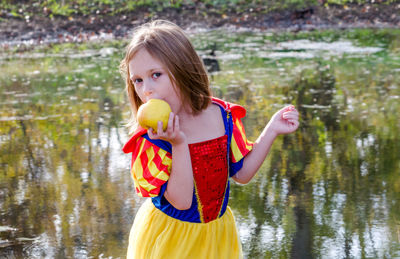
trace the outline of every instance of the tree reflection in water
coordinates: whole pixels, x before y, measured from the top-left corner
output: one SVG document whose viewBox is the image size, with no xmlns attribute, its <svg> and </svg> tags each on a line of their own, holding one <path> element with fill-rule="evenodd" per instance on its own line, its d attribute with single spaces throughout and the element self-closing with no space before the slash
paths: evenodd
<svg viewBox="0 0 400 259">
<path fill-rule="evenodd" d="M 249 110 L 244 122 L 247 134 L 252 139 L 259 134 L 273 112 L 287 103 L 294 103 L 301 113 L 301 128 L 294 134 L 278 137 L 269 156 L 253 181 L 245 186 L 232 185 L 231 205 L 237 219 L 245 255 L 249 258 L 392 258 L 400 257 L 400 165 L 398 103 L 400 75 L 395 73 L 398 69 L 398 36 L 392 31 L 371 31 L 351 32 L 349 38 L 367 46 L 378 42 L 386 51 L 369 55 L 315 56 L 314 52 L 302 56 L 311 59 L 287 58 L 291 50 L 276 50 L 274 40 L 290 41 L 292 37 L 306 37 L 311 40 L 320 41 L 327 36 L 327 32 L 311 32 L 307 35 L 274 35 L 248 32 L 231 34 L 211 32 L 196 36 L 197 49 L 207 54 L 212 46 L 220 71 L 213 71 L 211 79 L 215 96 L 244 105 Z M 130 228 L 135 213 L 141 202 L 135 194 L 129 170 L 130 158 L 122 153 L 121 147 L 128 137 L 123 124 L 129 115 L 121 78 L 116 70 L 120 57 L 98 55 L 69 58 L 67 50 L 65 56 L 47 54 L 40 58 L 14 58 L 0 63 L 0 256 L 49 258 L 124 257 Z M 274 59 L 276 53 L 286 57 Z M 339 39 L 335 33 L 329 39 Z M 115 47 L 122 49 L 120 41 Z M 294 50 L 295 54 L 306 50 Z"/>
</svg>

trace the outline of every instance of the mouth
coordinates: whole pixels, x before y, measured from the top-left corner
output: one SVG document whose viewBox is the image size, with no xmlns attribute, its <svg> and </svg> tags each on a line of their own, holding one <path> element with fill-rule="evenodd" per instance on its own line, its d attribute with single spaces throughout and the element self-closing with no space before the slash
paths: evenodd
<svg viewBox="0 0 400 259">
<path fill-rule="evenodd" d="M 160 98 L 148 98 L 145 103 L 146 103 L 151 100 L 154 99 L 158 99 L 159 100 L 166 101 Z"/>
</svg>

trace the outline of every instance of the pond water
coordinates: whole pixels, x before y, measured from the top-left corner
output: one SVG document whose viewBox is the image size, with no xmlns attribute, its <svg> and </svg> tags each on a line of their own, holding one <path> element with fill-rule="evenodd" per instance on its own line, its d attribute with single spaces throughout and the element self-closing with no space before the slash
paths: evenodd
<svg viewBox="0 0 400 259">
<path fill-rule="evenodd" d="M 246 258 L 400 258 L 400 252 L 400 79 L 400 30 L 371 30 L 319 31 L 299 33 L 233 32 L 217 30 L 190 34 L 200 55 L 209 59 L 211 84 L 215 96 L 244 105 L 248 112 L 244 122 L 248 138 L 255 140 L 273 113 L 285 104 L 293 103 L 301 113 L 301 126 L 295 134 L 279 137 L 275 142 L 269 156 L 252 182 L 244 186 L 233 184 L 230 205 L 235 213 Z M 0 55 L 0 257 L 63 258 L 124 258 L 126 251 L 129 231 L 137 209 L 143 201 L 135 194 L 129 170 L 130 157 L 122 153 L 121 148 L 129 136 L 124 125 L 130 114 L 118 69 L 124 41 L 100 44 L 58 45 L 29 52 Z"/>
</svg>

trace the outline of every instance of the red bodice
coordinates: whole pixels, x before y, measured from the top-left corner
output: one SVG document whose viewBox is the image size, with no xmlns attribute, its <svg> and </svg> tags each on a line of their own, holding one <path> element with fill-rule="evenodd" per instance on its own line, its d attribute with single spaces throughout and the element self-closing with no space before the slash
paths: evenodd
<svg viewBox="0 0 400 259">
<path fill-rule="evenodd" d="M 224 200 L 228 177 L 227 145 L 227 136 L 225 135 L 218 138 L 198 143 L 189 144 L 195 187 L 196 194 L 198 205 L 198 209 L 203 222 L 208 222 L 217 218 L 221 210 Z"/>
</svg>

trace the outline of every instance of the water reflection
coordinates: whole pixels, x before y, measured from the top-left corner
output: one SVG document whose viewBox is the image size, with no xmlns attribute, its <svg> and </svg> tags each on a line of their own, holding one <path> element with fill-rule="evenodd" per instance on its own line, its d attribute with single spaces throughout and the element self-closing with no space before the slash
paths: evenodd
<svg viewBox="0 0 400 259">
<path fill-rule="evenodd" d="M 394 258 L 400 256 L 400 178 L 398 120 L 400 88 L 400 75 L 395 73 L 399 63 L 399 32 L 369 31 L 370 40 L 365 37 L 365 32 L 332 32 L 330 36 L 324 32 L 292 35 L 249 33 L 228 34 L 215 31 L 193 35 L 196 47 L 205 59 L 212 55 L 219 68 L 211 73 L 214 95 L 245 105 L 249 109 L 245 122 L 247 134 L 254 140 L 275 110 L 287 103 L 295 103 L 301 114 L 302 126 L 296 134 L 278 138 L 268 158 L 253 182 L 245 186 L 232 185 L 231 205 L 236 215 L 246 258 Z M 130 158 L 122 154 L 121 147 L 128 137 L 122 123 L 129 115 L 122 87 L 123 83 L 117 71 L 119 56 L 115 50 L 120 48 L 121 42 L 103 51 L 89 50 L 41 55 L 27 53 L 23 59 L 12 57 L 0 60 L 0 256 L 50 258 L 124 257 L 126 249 L 129 229 L 137 208 L 141 202 L 134 193 L 129 171 Z M 338 55 L 322 50 L 343 43 L 350 44 L 355 51 Z M 296 53 L 313 54 L 306 59 L 287 54 L 279 56 L 273 53 Z M 307 40 L 314 48 L 298 47 Z"/>
</svg>

